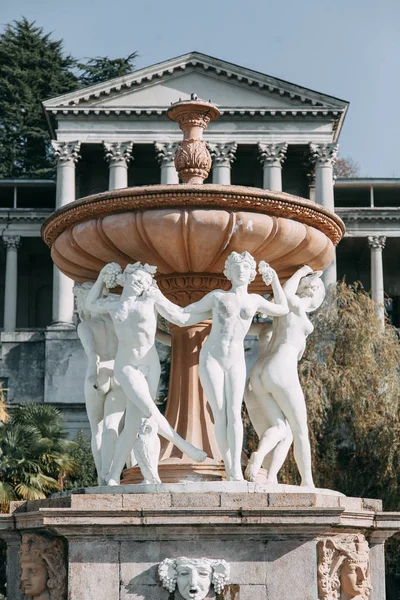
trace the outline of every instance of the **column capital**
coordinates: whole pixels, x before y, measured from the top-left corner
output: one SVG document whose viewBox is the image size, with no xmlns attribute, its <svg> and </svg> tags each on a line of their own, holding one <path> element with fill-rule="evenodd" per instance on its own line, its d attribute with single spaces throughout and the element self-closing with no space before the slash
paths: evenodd
<svg viewBox="0 0 400 600">
<path fill-rule="evenodd" d="M 368 244 L 370 248 L 374 249 L 378 249 L 378 248 L 382 249 L 385 247 L 386 241 L 386 236 L 368 236 Z"/>
<path fill-rule="evenodd" d="M 128 141 L 122 142 L 112 142 L 110 143 L 103 141 L 103 145 L 105 150 L 105 158 L 109 165 L 113 166 L 118 164 L 126 166 L 132 158 L 131 154 L 133 146 L 133 143 Z"/>
<path fill-rule="evenodd" d="M 80 157 L 79 152 L 81 143 L 79 141 L 67 142 L 63 142 L 52 140 L 51 142 L 54 154 L 58 165 L 70 163 L 75 164 Z"/>
<path fill-rule="evenodd" d="M 179 143 L 175 143 L 167 142 L 163 143 L 155 142 L 154 144 L 156 152 L 156 156 L 157 160 L 161 166 L 170 165 L 174 164 L 175 156 L 177 151 L 179 147 Z"/>
<path fill-rule="evenodd" d="M 17 250 L 20 246 L 20 240 L 21 240 L 20 236 L 3 236 L 2 241 L 3 239 L 3 244 L 7 250 L 12 249 Z"/>
<path fill-rule="evenodd" d="M 258 142 L 259 159 L 264 167 L 271 166 L 281 167 L 285 159 L 288 146 L 287 142 L 279 143 L 266 143 Z"/>
<path fill-rule="evenodd" d="M 333 143 L 331 144 L 320 144 L 310 143 L 309 148 L 310 146 L 311 162 L 317 166 L 322 167 L 326 166 L 333 167 L 337 157 L 338 148 L 338 144 Z"/>
<path fill-rule="evenodd" d="M 208 145 L 210 153 L 212 158 L 213 166 L 225 166 L 230 167 L 232 162 L 235 160 L 235 155 L 237 148 L 237 142 L 231 142 L 229 143 L 209 143 Z"/>
</svg>

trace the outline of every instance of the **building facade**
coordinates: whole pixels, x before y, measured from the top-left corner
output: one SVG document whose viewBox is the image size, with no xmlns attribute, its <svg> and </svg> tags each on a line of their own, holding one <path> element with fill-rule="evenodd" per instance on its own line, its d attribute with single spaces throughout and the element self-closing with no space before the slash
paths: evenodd
<svg viewBox="0 0 400 600">
<path fill-rule="evenodd" d="M 399 240 L 400 234 L 400 180 L 382 179 L 338 179 L 334 185 L 333 170 L 340 133 L 348 106 L 347 102 L 201 54 L 194 52 L 138 71 L 130 75 L 93 86 L 44 102 L 57 163 L 57 180 L 0 180 L 0 224 L 3 243 L 0 253 L 0 306 L 1 346 L 0 379 L 10 404 L 36 401 L 54 403 L 62 409 L 72 435 L 85 424 L 83 389 L 85 358 L 76 333 L 72 290 L 73 282 L 53 266 L 48 249 L 40 238 L 41 224 L 52 211 L 80 197 L 116 188 L 179 182 L 173 160 L 182 133 L 165 115 L 171 103 L 189 98 L 194 93 L 218 106 L 222 117 L 208 126 L 207 136 L 213 160 L 213 169 L 208 182 L 251 186 L 286 192 L 309 198 L 337 212 L 346 223 L 347 233 L 337 250 L 337 259 L 325 273 L 325 283 L 334 283 L 339 276 L 349 282 L 360 280 L 379 302 L 387 295 L 386 308 L 394 324 L 400 326 Z"/>
</svg>

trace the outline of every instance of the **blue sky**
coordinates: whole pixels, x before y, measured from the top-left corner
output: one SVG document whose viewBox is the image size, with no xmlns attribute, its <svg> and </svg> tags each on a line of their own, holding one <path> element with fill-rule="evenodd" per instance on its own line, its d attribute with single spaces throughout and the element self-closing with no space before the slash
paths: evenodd
<svg viewBox="0 0 400 600">
<path fill-rule="evenodd" d="M 11 2 L 0 0 L 0 22 L 2 26 L 23 15 L 40 25 L 57 39 L 64 39 L 65 50 L 80 58 L 99 55 L 112 57 L 125 56 L 137 49 L 140 55 L 136 63 L 139 68 L 194 50 L 227 60 L 349 101 L 350 108 L 340 140 L 342 156 L 351 155 L 360 165 L 362 176 L 400 177 L 400 34 L 400 0 L 392 0 L 257 0 L 141 0 L 94 0 L 90 2 L 83 0 L 15 0 Z"/>
</svg>

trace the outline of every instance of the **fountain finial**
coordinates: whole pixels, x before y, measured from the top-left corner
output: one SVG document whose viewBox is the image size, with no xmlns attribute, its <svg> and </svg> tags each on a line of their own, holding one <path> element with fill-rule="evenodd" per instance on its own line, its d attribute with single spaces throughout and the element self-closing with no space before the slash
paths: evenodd
<svg viewBox="0 0 400 600">
<path fill-rule="evenodd" d="M 214 120 L 220 116 L 220 111 L 215 106 L 208 102 L 198 99 L 197 95 L 193 93 L 190 100 L 175 102 L 168 111 L 167 115 L 170 119 L 177 122 L 184 134 L 184 138 L 175 157 L 175 166 L 180 178 L 184 183 L 193 184 L 201 184 L 208 176 L 212 163 L 210 154 L 207 148 L 207 143 L 202 139 L 203 133 L 210 121 Z"/>
</svg>

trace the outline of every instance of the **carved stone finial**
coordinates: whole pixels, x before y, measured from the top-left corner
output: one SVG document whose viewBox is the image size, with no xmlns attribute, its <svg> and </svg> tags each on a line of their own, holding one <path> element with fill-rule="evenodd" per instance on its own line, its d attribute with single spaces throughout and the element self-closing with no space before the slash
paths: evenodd
<svg viewBox="0 0 400 600">
<path fill-rule="evenodd" d="M 64 546 L 62 540 L 58 538 L 51 538 L 43 535 L 31 534 L 27 534 L 22 537 L 21 550 L 19 551 L 21 568 L 20 573 L 20 581 L 21 591 L 27 596 L 33 598 L 40 598 L 40 600 L 65 600 L 67 592 L 67 576 L 65 562 L 65 555 Z"/>
<path fill-rule="evenodd" d="M 370 248 L 375 249 L 383 249 L 385 248 L 386 240 L 386 236 L 368 236 L 368 244 Z"/>
<path fill-rule="evenodd" d="M 260 162 L 264 165 L 281 167 L 285 159 L 288 146 L 288 143 L 258 143 L 259 157 Z"/>
<path fill-rule="evenodd" d="M 181 595 L 184 600 L 203 600 L 207 595 L 212 584 L 216 593 L 220 594 L 229 580 L 230 566 L 224 559 L 194 558 L 179 557 L 175 559 L 165 558 L 159 565 L 158 570 L 158 574 L 162 584 L 170 593 L 173 593 L 177 586 Z"/>
<path fill-rule="evenodd" d="M 318 543 L 318 588 L 320 600 L 349 600 L 353 599 L 362 600 L 368 600 L 372 588 L 370 579 L 369 556 L 369 546 L 363 534 L 340 534 L 323 540 Z"/>
<path fill-rule="evenodd" d="M 12 249 L 17 250 L 20 246 L 20 240 L 21 240 L 20 236 L 5 236 L 1 239 L 3 239 L 3 244 L 6 249 Z"/>
<path fill-rule="evenodd" d="M 105 158 L 111 166 L 119 163 L 127 164 L 132 158 L 131 154 L 133 146 L 133 142 L 126 141 L 124 142 L 111 142 L 113 143 L 102 142 L 105 150 Z"/>
<path fill-rule="evenodd" d="M 209 148 L 213 163 L 215 163 L 221 166 L 230 166 L 235 159 L 235 155 L 237 148 L 237 142 L 229 142 L 231 143 L 209 144 Z"/>
<path fill-rule="evenodd" d="M 179 147 L 179 143 L 161 143 L 155 142 L 156 157 L 160 165 L 164 165 L 174 163 L 175 157 Z"/>
<path fill-rule="evenodd" d="M 214 106 L 206 102 L 192 98 L 191 100 L 176 103 L 172 105 L 167 114 L 170 119 L 176 121 L 179 125 L 184 134 L 184 139 L 179 145 L 180 147 L 175 158 L 175 166 L 180 178 L 184 183 L 197 184 L 201 184 L 208 176 L 212 164 L 210 154 L 207 148 L 207 144 L 202 138 L 203 132 L 210 121 L 216 119 L 220 115 L 220 111 Z"/>
<path fill-rule="evenodd" d="M 57 163 L 62 164 L 71 163 L 75 164 L 80 157 L 79 152 L 81 143 L 80 141 L 68 142 L 62 142 L 53 140 L 51 142 Z"/>
<path fill-rule="evenodd" d="M 336 161 L 338 149 L 338 144 L 320 144 L 310 143 L 311 161 L 317 166 L 333 166 Z"/>
</svg>

